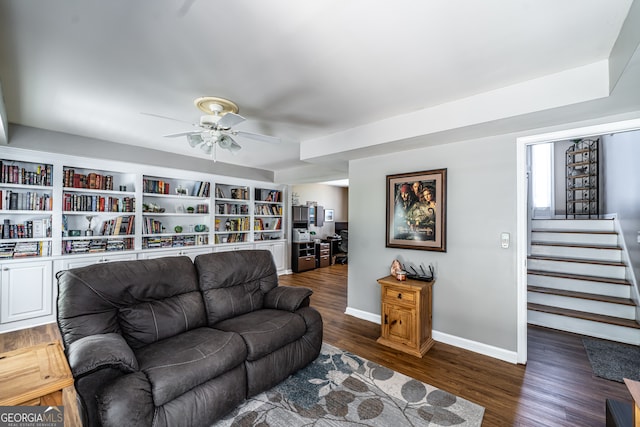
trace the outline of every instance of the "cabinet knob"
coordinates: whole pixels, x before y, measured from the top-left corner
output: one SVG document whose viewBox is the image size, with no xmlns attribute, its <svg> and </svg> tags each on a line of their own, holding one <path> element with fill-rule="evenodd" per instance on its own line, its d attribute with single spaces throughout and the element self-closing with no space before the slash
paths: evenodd
<svg viewBox="0 0 640 427">
<path fill-rule="evenodd" d="M 398 299 L 402 299 L 402 295 L 400 292 L 397 297 Z"/>
</svg>

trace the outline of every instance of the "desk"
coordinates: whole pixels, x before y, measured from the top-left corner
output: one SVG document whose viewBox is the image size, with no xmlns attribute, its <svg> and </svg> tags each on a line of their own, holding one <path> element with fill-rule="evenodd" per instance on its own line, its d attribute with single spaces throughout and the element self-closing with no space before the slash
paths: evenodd
<svg viewBox="0 0 640 427">
<path fill-rule="evenodd" d="M 342 253 L 342 252 L 339 248 L 340 243 L 342 239 L 339 237 L 335 238 L 331 237 L 329 237 L 325 240 L 330 243 L 330 258 L 331 262 L 330 263 L 331 265 L 335 264 L 335 257 L 338 253 Z"/>
<path fill-rule="evenodd" d="M 0 354 L 0 406 L 62 406 L 62 389 L 73 385 L 74 381 L 61 346 L 60 342 L 52 342 L 47 344 L 43 344 L 16 350 Z"/>
</svg>

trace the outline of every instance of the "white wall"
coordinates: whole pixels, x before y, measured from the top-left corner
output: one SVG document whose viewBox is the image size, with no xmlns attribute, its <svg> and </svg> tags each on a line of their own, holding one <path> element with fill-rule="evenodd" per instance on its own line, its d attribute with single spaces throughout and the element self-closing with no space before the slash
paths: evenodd
<svg viewBox="0 0 640 427">
<path fill-rule="evenodd" d="M 299 205 L 306 205 L 308 201 L 315 201 L 318 205 L 322 206 L 326 209 L 334 209 L 334 222 L 325 222 L 322 227 L 311 226 L 309 231 L 315 231 L 318 238 L 322 238 L 334 234 L 334 228 L 335 221 L 347 221 L 349 213 L 348 206 L 348 188 L 341 187 L 323 184 L 302 184 L 298 185 L 293 185 L 291 189 L 292 193 L 297 195 Z"/>
<path fill-rule="evenodd" d="M 374 157 L 350 162 L 350 189 L 349 193 L 350 217 L 350 241 L 348 289 L 348 308 L 363 312 L 380 314 L 380 292 L 376 279 L 388 275 L 391 262 L 396 258 L 415 264 L 434 265 L 437 280 L 434 286 L 433 328 L 440 332 L 510 350 L 516 349 L 516 255 L 514 243 L 507 249 L 500 249 L 500 232 L 509 232 L 515 240 L 516 220 L 516 153 L 515 136 L 500 136 L 415 150 L 386 156 Z M 385 248 L 386 217 L 385 213 L 386 175 L 435 169 L 447 168 L 447 253 Z"/>
</svg>

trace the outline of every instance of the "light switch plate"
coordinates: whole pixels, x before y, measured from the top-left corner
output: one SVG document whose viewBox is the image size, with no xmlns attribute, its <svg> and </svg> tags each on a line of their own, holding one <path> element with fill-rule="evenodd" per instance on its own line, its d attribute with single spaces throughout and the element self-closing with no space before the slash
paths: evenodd
<svg viewBox="0 0 640 427">
<path fill-rule="evenodd" d="M 507 249 L 505 248 L 509 248 L 510 242 L 510 233 L 504 232 L 502 233 L 501 234 L 501 247 Z"/>
</svg>

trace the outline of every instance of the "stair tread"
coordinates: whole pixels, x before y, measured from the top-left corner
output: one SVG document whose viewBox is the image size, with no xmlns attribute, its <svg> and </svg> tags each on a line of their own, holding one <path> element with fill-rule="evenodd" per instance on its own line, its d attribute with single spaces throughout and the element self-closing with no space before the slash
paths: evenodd
<svg viewBox="0 0 640 427">
<path fill-rule="evenodd" d="M 528 291 L 533 292 L 557 295 L 562 296 L 610 303 L 631 306 L 635 306 L 634 302 L 628 298 L 616 297 L 583 292 L 573 291 L 560 289 L 548 288 L 540 286 L 535 286 L 529 285 L 527 288 Z"/>
<path fill-rule="evenodd" d="M 543 256 L 530 255 L 528 258 L 530 260 L 544 260 L 553 261 L 570 262 L 590 264 L 605 265 L 612 266 L 627 267 L 623 262 L 607 261 L 598 260 L 590 259 L 582 259 L 561 257 Z"/>
<path fill-rule="evenodd" d="M 596 249 L 617 250 L 621 251 L 623 249 L 616 245 L 602 245 L 584 244 L 574 243 L 552 242 L 536 241 L 532 241 L 530 245 L 547 246 L 564 247 L 577 248 Z"/>
<path fill-rule="evenodd" d="M 625 319 L 616 317 L 597 314 L 574 310 L 555 307 L 532 303 L 528 303 L 527 306 L 528 310 L 543 312 L 582 319 L 620 326 L 632 328 L 640 330 L 640 324 L 633 320 Z"/>
<path fill-rule="evenodd" d="M 568 230 L 560 229 L 550 229 L 532 228 L 531 231 L 534 232 L 558 233 L 586 234 L 611 235 L 617 235 L 617 232 L 613 231 L 595 230 L 576 230 L 566 229 Z"/>
<path fill-rule="evenodd" d="M 550 272 L 546 271 L 536 270 L 528 270 L 528 274 L 540 275 L 545 276 L 578 280 L 589 281 L 604 283 L 608 283 L 629 286 L 632 284 L 628 280 L 624 279 L 607 278 L 595 276 L 582 275 L 565 273 Z"/>
</svg>

